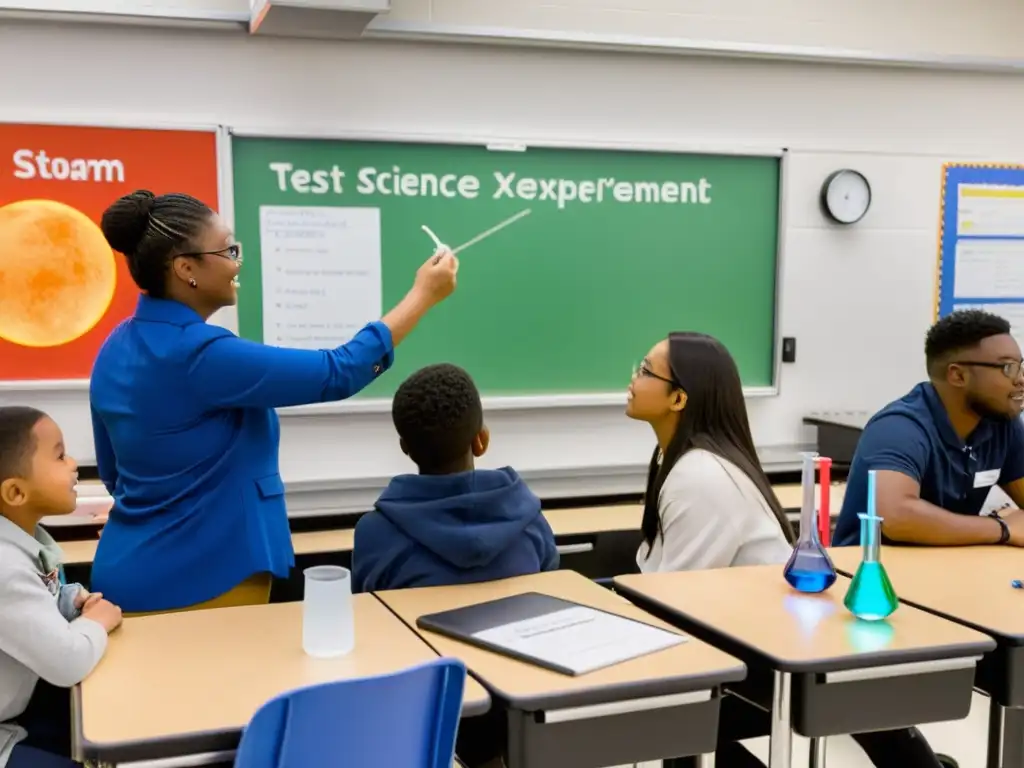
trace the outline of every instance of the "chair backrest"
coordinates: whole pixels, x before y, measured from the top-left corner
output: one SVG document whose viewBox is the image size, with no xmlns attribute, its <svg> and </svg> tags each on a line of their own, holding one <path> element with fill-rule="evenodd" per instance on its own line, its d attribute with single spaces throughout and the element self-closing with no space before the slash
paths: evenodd
<svg viewBox="0 0 1024 768">
<path fill-rule="evenodd" d="M 259 709 L 245 729 L 236 755 L 235 768 L 296 768 L 392 766 L 407 768 L 451 768 L 467 669 L 459 660 L 443 658 L 392 674 L 320 684 L 285 693 L 267 702 Z"/>
</svg>

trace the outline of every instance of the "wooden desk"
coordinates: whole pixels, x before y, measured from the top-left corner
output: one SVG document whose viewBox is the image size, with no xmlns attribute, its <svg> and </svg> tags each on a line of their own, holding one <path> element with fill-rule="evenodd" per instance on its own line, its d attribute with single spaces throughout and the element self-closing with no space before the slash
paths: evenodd
<svg viewBox="0 0 1024 768">
<path fill-rule="evenodd" d="M 991 635 L 999 645 L 996 652 L 985 657 L 979 667 L 975 685 L 991 695 L 995 705 L 990 708 L 989 739 L 989 766 L 1022 767 L 1024 763 L 1024 684 L 1024 593 L 1011 587 L 1011 580 L 1024 578 L 1024 550 L 1011 547 L 955 547 L 949 548 L 884 546 L 882 552 L 882 561 L 901 600 Z M 836 569 L 852 575 L 860 563 L 861 551 L 858 546 L 830 549 Z M 1003 745 L 1001 763 L 999 743 Z"/>
<path fill-rule="evenodd" d="M 556 537 L 563 537 L 624 531 L 639 531 L 644 507 L 639 504 L 603 506 L 544 510 L 543 514 L 550 525 Z"/>
<path fill-rule="evenodd" d="M 641 504 L 615 505 L 545 510 L 544 514 L 557 538 L 562 538 L 624 532 L 639 532 L 644 508 Z M 292 533 L 294 550 L 298 556 L 349 552 L 353 550 L 354 529 L 335 529 L 326 531 Z M 58 542 L 64 552 L 67 565 L 89 565 L 95 556 L 98 538 Z M 773 486 L 783 507 L 789 510 L 799 510 L 802 501 L 800 484 L 781 484 Z M 832 486 L 832 506 L 837 512 L 842 503 L 845 482 Z M 561 554 L 574 554 L 584 551 L 574 544 L 563 544 Z"/>
<path fill-rule="evenodd" d="M 292 540 L 296 556 L 334 552 L 349 552 L 353 549 L 354 529 L 337 529 L 326 531 L 293 533 Z M 87 565 L 92 563 L 98 545 L 99 537 L 93 539 L 57 542 L 65 555 L 65 565 Z"/>
<path fill-rule="evenodd" d="M 352 552 L 353 528 L 340 528 L 336 530 L 319 530 L 292 535 L 292 545 L 295 549 L 296 556 L 320 554 L 326 552 Z M 96 554 L 96 548 L 99 544 L 99 537 L 95 539 L 87 539 L 83 541 L 57 543 L 65 555 L 65 565 L 90 565 Z"/>
<path fill-rule="evenodd" d="M 798 482 L 788 484 L 774 484 L 772 488 L 784 510 L 797 513 L 797 519 L 802 506 L 802 487 Z M 845 496 L 846 482 L 831 483 L 831 513 L 833 518 L 837 517 L 841 508 Z M 820 496 L 820 486 L 816 485 L 814 498 L 816 507 Z"/>
<path fill-rule="evenodd" d="M 623 576 L 615 579 L 615 587 L 641 605 L 669 618 L 673 623 L 737 656 L 749 666 L 751 682 L 743 695 L 771 709 L 771 768 L 791 765 L 792 730 L 813 738 L 963 718 L 968 714 L 976 661 L 996 646 L 990 637 L 904 604 L 886 622 L 864 623 L 853 618 L 841 604 L 849 581 L 841 577 L 824 595 L 804 595 L 794 592 L 783 579 L 779 565 L 674 573 Z"/>
<path fill-rule="evenodd" d="M 574 754 L 574 765 L 610 765 L 715 751 L 720 686 L 745 676 L 744 666 L 731 656 L 694 638 L 679 646 L 577 677 L 563 675 L 430 632 L 417 630 L 441 655 L 459 657 L 482 683 L 509 708 L 509 768 L 554 768 L 565 764 L 565 754 Z M 579 574 L 569 571 L 558 571 L 481 584 L 380 592 L 376 595 L 412 628 L 423 615 L 532 591 L 551 595 L 662 626 L 668 626 Z"/>
<path fill-rule="evenodd" d="M 556 537 L 565 537 L 626 531 L 639 531 L 642 514 L 642 505 L 616 505 L 585 508 L 547 510 L 543 513 L 551 525 Z M 296 556 L 351 552 L 354 544 L 354 530 L 350 528 L 311 532 L 298 532 L 291 535 Z M 98 538 L 58 542 L 65 554 L 65 565 L 88 565 L 93 561 L 98 543 Z M 563 546 L 564 554 L 579 552 L 570 544 Z"/>
<path fill-rule="evenodd" d="M 111 637 L 107 654 L 94 673 L 73 691 L 74 734 L 79 758 L 114 763 L 235 750 L 242 730 L 261 705 L 278 694 L 306 685 L 393 672 L 437 658 L 436 654 L 372 595 L 355 595 L 356 649 L 344 658 L 321 660 L 305 656 L 301 646 L 301 603 L 207 610 L 128 619 Z M 489 709 L 489 696 L 476 681 L 467 678 L 463 709 L 465 715 L 479 714 Z"/>
</svg>

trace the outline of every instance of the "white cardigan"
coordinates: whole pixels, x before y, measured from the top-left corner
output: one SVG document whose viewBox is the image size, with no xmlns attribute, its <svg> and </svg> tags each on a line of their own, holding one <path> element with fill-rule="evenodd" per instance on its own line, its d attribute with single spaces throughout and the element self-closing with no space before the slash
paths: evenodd
<svg viewBox="0 0 1024 768">
<path fill-rule="evenodd" d="M 736 465 L 705 450 L 693 449 L 683 455 L 668 474 L 659 496 L 659 511 L 663 534 L 655 539 L 648 558 L 648 544 L 642 543 L 637 554 L 637 564 L 642 572 L 659 572 L 693 570 L 757 564 L 785 563 L 793 550 L 767 501 L 746 474 Z"/>
</svg>

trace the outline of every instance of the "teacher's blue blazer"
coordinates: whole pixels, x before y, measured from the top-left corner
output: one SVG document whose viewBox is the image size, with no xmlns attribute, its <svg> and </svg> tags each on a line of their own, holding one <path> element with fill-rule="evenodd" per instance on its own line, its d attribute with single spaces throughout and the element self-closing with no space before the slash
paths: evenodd
<svg viewBox="0 0 1024 768">
<path fill-rule="evenodd" d="M 130 613 L 186 607 L 217 597 L 256 573 L 285 577 L 295 563 L 278 461 L 279 421 L 274 408 L 345 399 L 363 389 L 393 363 L 393 344 L 389 328 L 378 322 L 364 327 L 350 342 L 336 349 L 315 351 L 273 347 L 241 339 L 226 329 L 207 323 L 185 304 L 141 296 L 135 314 L 114 330 L 98 354 L 89 386 L 98 472 L 115 501 L 95 555 L 91 587 Z"/>
</svg>

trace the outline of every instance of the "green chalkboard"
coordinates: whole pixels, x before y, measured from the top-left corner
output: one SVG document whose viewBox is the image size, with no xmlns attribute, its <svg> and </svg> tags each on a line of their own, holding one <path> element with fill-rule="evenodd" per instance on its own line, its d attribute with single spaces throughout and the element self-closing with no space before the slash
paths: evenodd
<svg viewBox="0 0 1024 768">
<path fill-rule="evenodd" d="M 233 137 L 235 229 L 245 254 L 239 301 L 240 335 L 264 341 L 264 309 L 277 285 L 261 266 L 261 207 L 286 206 L 378 209 L 353 213 L 379 225 L 379 283 L 385 312 L 410 288 L 416 270 L 434 249 L 421 227 L 425 223 L 452 248 L 529 209 L 512 224 L 461 252 L 458 292 L 434 310 L 400 348 L 394 370 L 370 387 L 363 396 L 389 396 L 410 371 L 441 360 L 465 366 L 486 395 L 530 395 L 619 391 L 627 386 L 632 365 L 671 330 L 699 330 L 720 337 L 736 358 L 746 387 L 772 384 L 780 158 L 538 148 L 519 152 L 495 151 L 479 146 Z M 299 253 L 287 257 L 301 265 Z"/>
</svg>

